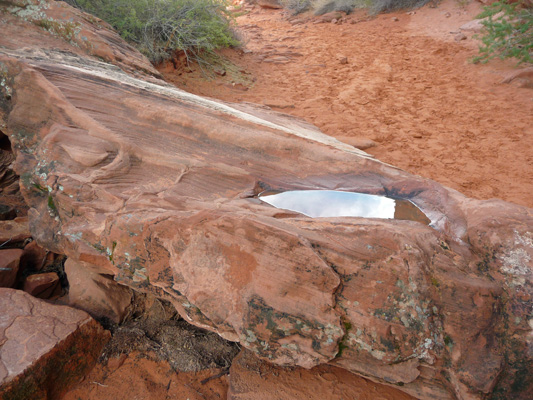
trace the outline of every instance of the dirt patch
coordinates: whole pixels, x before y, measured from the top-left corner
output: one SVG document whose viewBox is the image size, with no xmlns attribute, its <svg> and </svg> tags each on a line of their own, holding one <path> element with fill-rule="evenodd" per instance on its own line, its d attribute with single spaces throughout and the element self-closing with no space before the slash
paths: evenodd
<svg viewBox="0 0 533 400">
<path fill-rule="evenodd" d="M 183 320 L 171 304 L 163 300 L 141 294 L 135 293 L 135 297 L 129 317 L 119 327 L 113 327 L 113 337 L 105 348 L 99 362 L 105 365 L 111 359 L 134 353 L 139 354 L 149 354 L 152 361 L 166 361 L 175 371 L 188 372 L 195 372 L 207 369 L 219 368 L 228 369 L 240 349 L 239 345 L 225 340 L 216 334 L 196 327 Z"/>
<path fill-rule="evenodd" d="M 267 105 L 273 109 L 301 117 L 316 125 L 327 134 L 337 137 L 363 137 L 375 141 L 378 145 L 366 151 L 379 159 L 415 174 L 430 178 L 472 197 L 481 199 L 498 198 L 531 207 L 533 183 L 529 177 L 533 167 L 533 91 L 501 82 L 516 69 L 513 62 L 494 61 L 486 65 L 474 65 L 469 61 L 476 54 L 477 44 L 472 32 L 465 32 L 466 40 L 455 41 L 461 26 L 481 11 L 478 2 L 463 5 L 453 0 L 445 0 L 436 8 L 426 7 L 417 11 L 386 14 L 371 18 L 358 11 L 336 22 L 321 23 L 318 18 L 302 15 L 292 17 L 284 11 L 258 9 L 237 18 L 240 33 L 245 41 L 244 49 L 223 51 L 230 67 L 208 80 L 194 64 L 187 69 L 175 69 L 170 63 L 159 68 L 168 80 L 189 92 L 233 102 L 250 102 Z"/>
<path fill-rule="evenodd" d="M 64 400 L 112 400 L 123 399 L 152 400 L 175 399 L 204 400 L 226 399 L 228 387 L 227 374 L 220 375 L 221 369 L 210 369 L 197 372 L 176 372 L 166 361 L 154 361 L 157 355 L 134 352 L 119 358 L 114 358 L 106 365 L 99 363 L 80 385 L 65 395 Z"/>
<path fill-rule="evenodd" d="M 113 333 L 112 339 L 106 346 L 95 368 L 79 385 L 65 396 L 63 400 L 78 400 L 155 399 L 179 399 L 200 400 L 223 399 L 227 398 L 228 382 L 227 375 L 233 359 L 240 350 L 240 345 L 226 341 L 216 334 L 195 327 L 180 318 L 173 306 L 166 301 L 142 294 L 135 293 L 129 315 L 121 325 L 106 324 Z"/>
</svg>

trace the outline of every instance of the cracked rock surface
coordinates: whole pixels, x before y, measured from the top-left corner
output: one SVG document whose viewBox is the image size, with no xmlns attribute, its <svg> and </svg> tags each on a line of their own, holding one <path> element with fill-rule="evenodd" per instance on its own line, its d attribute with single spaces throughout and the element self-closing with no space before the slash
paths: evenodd
<svg viewBox="0 0 533 400">
<path fill-rule="evenodd" d="M 0 309 L 2 313 L 0 317 L 0 395 L 1 399 L 16 398 L 41 399 L 56 398 L 83 377 L 93 366 L 110 335 L 85 312 L 62 306 L 55 306 L 35 298 L 24 292 L 0 287 Z"/>
</svg>

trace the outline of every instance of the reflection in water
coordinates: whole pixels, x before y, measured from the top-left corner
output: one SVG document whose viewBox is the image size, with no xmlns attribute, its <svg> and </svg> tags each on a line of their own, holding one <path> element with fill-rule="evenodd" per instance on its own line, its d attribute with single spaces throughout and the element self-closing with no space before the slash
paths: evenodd
<svg viewBox="0 0 533 400">
<path fill-rule="evenodd" d="M 310 217 L 357 217 L 411 220 L 427 224 L 431 222 L 421 210 L 408 200 L 397 200 L 381 196 L 349 192 L 324 190 L 303 190 L 301 191 L 288 191 L 273 195 L 260 195 L 261 200 L 276 207 L 301 213 Z"/>
</svg>

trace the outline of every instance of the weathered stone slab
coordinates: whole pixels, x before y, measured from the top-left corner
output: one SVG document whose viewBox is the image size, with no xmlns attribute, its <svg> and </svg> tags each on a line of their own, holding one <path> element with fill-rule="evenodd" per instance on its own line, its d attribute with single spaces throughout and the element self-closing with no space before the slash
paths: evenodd
<svg viewBox="0 0 533 400">
<path fill-rule="evenodd" d="M 107 332 L 85 312 L 62 306 L 55 306 L 35 298 L 24 292 L 11 289 L 0 288 L 0 399 L 57 399 L 82 378 L 95 363 L 109 337 Z"/>
</svg>

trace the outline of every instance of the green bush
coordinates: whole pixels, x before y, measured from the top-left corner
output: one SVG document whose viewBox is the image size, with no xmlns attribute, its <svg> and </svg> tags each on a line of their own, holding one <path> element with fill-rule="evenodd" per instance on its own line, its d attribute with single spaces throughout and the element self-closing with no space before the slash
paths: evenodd
<svg viewBox="0 0 533 400">
<path fill-rule="evenodd" d="M 280 0 L 283 6 L 297 13 L 312 9 L 316 15 L 320 15 L 334 11 L 341 11 L 349 13 L 356 9 L 365 8 L 369 9 L 371 13 L 389 12 L 401 9 L 409 9 L 423 6 L 432 0 Z"/>
<path fill-rule="evenodd" d="M 231 19 L 226 10 L 226 0 L 64 0 L 72 5 L 98 17 L 112 25 L 124 39 L 132 43 L 155 64 L 170 58 L 176 50 L 183 50 L 189 59 L 204 60 L 203 55 L 211 53 L 218 48 L 239 45 L 231 28 Z"/>
<path fill-rule="evenodd" d="M 403 9 L 412 9 L 421 7 L 426 4 L 432 0 L 372 0 L 371 2 L 372 4 L 370 8 L 373 13 L 377 13 L 390 12 Z"/>
<path fill-rule="evenodd" d="M 373 0 L 313 0 L 313 6 L 316 15 L 320 15 L 334 11 L 340 11 L 348 13 L 348 14 L 357 8 L 368 8 L 371 4 Z"/>
<path fill-rule="evenodd" d="M 286 8 L 292 11 L 296 14 L 309 10 L 311 6 L 311 0 L 280 0 L 280 3 Z"/>
<path fill-rule="evenodd" d="M 481 40 L 483 44 L 480 48 L 480 56 L 474 58 L 474 62 L 485 62 L 496 57 L 503 59 L 508 58 L 517 58 L 519 63 L 533 63 L 533 9 L 523 7 L 518 3 L 509 4 L 504 1 L 500 1 L 484 8 L 484 12 L 476 18 L 485 18 L 482 22 L 484 28 L 482 32 Z"/>
</svg>

